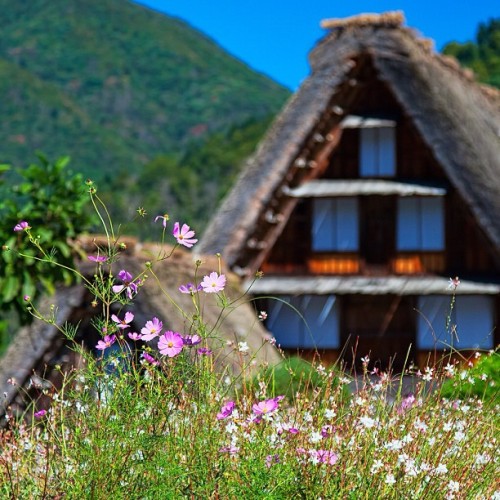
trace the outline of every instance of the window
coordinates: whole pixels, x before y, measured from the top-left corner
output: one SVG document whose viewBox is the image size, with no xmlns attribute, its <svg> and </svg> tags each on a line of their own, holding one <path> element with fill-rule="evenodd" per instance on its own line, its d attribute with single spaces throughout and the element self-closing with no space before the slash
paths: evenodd
<svg viewBox="0 0 500 500">
<path fill-rule="evenodd" d="M 346 198 L 326 199 L 323 198 L 314 200 L 313 210 L 312 241 L 313 251 L 356 251 L 358 248 L 359 235 L 358 224 L 358 204 L 356 198 Z"/>
<path fill-rule="evenodd" d="M 444 249 L 444 206 L 443 199 L 435 197 L 431 198 L 425 197 L 398 198 L 397 229 L 397 250 L 414 250 L 439 251 Z"/>
<path fill-rule="evenodd" d="M 273 334 L 280 346 L 284 348 L 328 348 L 335 349 L 340 347 L 339 321 L 338 309 L 335 295 L 305 295 L 299 297 L 281 296 L 276 300 L 270 299 L 268 304 L 268 320 L 266 326 Z"/>
<path fill-rule="evenodd" d="M 417 344 L 419 349 L 448 349 L 452 346 L 458 349 L 491 349 L 494 343 L 493 334 L 493 299 L 489 296 L 456 296 L 456 301 L 450 315 L 451 297 L 447 295 L 435 296 L 421 296 L 418 300 L 418 323 Z"/>
<path fill-rule="evenodd" d="M 369 128 L 360 128 L 360 175 L 363 177 L 391 177 L 395 175 L 396 165 L 395 140 L 395 127 L 373 127 Z"/>
</svg>

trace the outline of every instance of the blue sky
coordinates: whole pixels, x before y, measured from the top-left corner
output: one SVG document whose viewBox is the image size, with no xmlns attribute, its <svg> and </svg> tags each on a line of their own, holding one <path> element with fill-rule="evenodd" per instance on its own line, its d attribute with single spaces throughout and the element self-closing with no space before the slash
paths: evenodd
<svg viewBox="0 0 500 500">
<path fill-rule="evenodd" d="M 382 12 L 390 10 L 404 10 L 407 25 L 416 29 L 424 36 L 435 40 L 436 49 L 440 50 L 445 43 L 452 40 L 462 42 L 474 39 L 479 22 L 484 22 L 493 17 L 500 17 L 500 0 L 494 0 L 337 0 L 169 0 L 139 0 L 142 4 L 159 11 L 182 19 L 209 36 L 231 54 L 242 60 L 254 69 L 267 75 L 294 91 L 309 72 L 306 55 L 325 32 L 319 26 L 320 21 L 326 18 L 345 17 L 365 12 Z"/>
</svg>

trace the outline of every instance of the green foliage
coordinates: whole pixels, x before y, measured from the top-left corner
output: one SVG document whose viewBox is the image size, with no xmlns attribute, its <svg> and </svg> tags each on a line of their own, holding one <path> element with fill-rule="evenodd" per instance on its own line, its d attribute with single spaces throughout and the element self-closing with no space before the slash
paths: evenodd
<svg viewBox="0 0 500 500">
<path fill-rule="evenodd" d="M 0 185 L 0 215 L 2 222 L 0 237 L 4 248 L 0 256 L 0 308 L 5 311 L 13 308 L 17 311 L 23 324 L 31 320 L 31 315 L 27 313 L 23 296 L 30 296 L 33 301 L 42 292 L 53 292 L 57 283 L 71 284 L 74 279 L 74 272 L 61 266 L 73 266 L 73 254 L 71 242 L 77 235 L 89 228 L 92 219 L 84 207 L 88 198 L 85 192 L 85 186 L 81 176 L 73 174 L 65 169 L 69 161 L 68 157 L 61 158 L 52 163 L 39 153 L 39 163 L 32 164 L 25 168 L 14 169 L 17 176 L 13 178 L 12 183 Z M 15 233 L 12 228 L 21 221 L 27 221 L 32 229 Z M 42 257 L 46 257 L 53 262 L 58 262 L 59 266 L 39 262 Z M 49 249 L 48 254 L 44 256 L 33 242 Z"/>
<path fill-rule="evenodd" d="M 3 96 L 3 119 L 0 128 L 3 160 L 17 165 L 41 147 L 51 158 L 65 153 L 74 159 L 74 168 L 85 176 L 100 182 L 105 175 L 134 175 L 146 163 L 161 155 L 181 155 L 191 142 L 228 129 L 251 119 L 258 119 L 278 112 L 289 93 L 285 88 L 251 69 L 225 52 L 213 41 L 181 21 L 124 0 L 31 0 L 27 3 L 0 0 L 0 21 L 3 29 L 0 44 L 0 89 Z"/>
<path fill-rule="evenodd" d="M 272 396 L 284 395 L 289 401 L 293 401 L 297 394 L 304 393 L 312 394 L 316 390 L 324 391 L 326 389 L 331 390 L 339 386 L 338 375 L 335 368 L 328 368 L 328 376 L 318 370 L 318 365 L 314 365 L 304 359 L 296 356 L 285 359 L 276 366 L 268 367 L 259 374 L 253 381 L 253 386 L 257 389 L 259 381 L 264 381 L 271 390 Z M 344 397 L 348 397 L 347 388 L 344 392 Z M 325 379 L 327 383 L 325 386 Z"/>
<path fill-rule="evenodd" d="M 471 42 L 459 43 L 455 41 L 448 43 L 443 49 L 443 53 L 457 58 L 461 64 L 472 69 L 476 74 L 479 80 L 483 82 L 500 88 L 500 18 L 491 19 L 486 23 L 480 23 L 477 32 L 475 42 Z"/>
<path fill-rule="evenodd" d="M 472 397 L 476 397 L 485 400 L 494 400 L 500 404 L 500 355 L 497 351 L 489 354 L 483 354 L 477 362 L 472 368 L 463 370 L 458 373 L 452 378 L 445 381 L 441 389 L 441 396 L 452 399 L 466 399 Z"/>
<path fill-rule="evenodd" d="M 150 217 L 167 212 L 172 218 L 189 222 L 196 230 L 198 235 L 201 235 L 215 208 L 234 182 L 242 167 L 244 161 L 252 152 L 268 127 L 272 117 L 268 116 L 264 119 L 250 120 L 225 132 L 214 133 L 205 140 L 192 142 L 184 155 L 160 155 L 146 164 L 137 175 L 106 176 L 103 181 L 105 189 L 99 193 L 107 205 L 111 207 L 114 220 L 123 223 L 132 218 L 136 207 L 143 204 Z M 146 239 L 151 236 L 151 227 L 146 225 L 128 226 L 126 230 Z"/>
</svg>

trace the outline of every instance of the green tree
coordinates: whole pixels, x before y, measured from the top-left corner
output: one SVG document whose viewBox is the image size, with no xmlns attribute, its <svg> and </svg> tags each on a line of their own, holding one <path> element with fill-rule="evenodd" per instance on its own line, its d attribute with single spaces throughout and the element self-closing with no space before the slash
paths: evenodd
<svg viewBox="0 0 500 500">
<path fill-rule="evenodd" d="M 0 240 L 3 246 L 0 258 L 0 308 L 4 313 L 13 309 L 17 312 L 21 323 L 27 323 L 32 319 L 27 311 L 23 297 L 29 295 L 33 301 L 42 293 L 52 293 L 57 283 L 72 284 L 75 274 L 61 266 L 73 266 L 74 252 L 72 243 L 76 236 L 90 227 L 92 220 L 90 213 L 85 207 L 88 198 L 82 177 L 65 170 L 70 158 L 64 157 L 52 163 L 41 154 L 37 154 L 39 162 L 24 168 L 14 169 L 14 180 L 0 185 L 0 215 L 2 222 L 0 229 Z M 54 263 L 49 266 L 37 260 L 44 257 L 29 240 L 25 231 L 14 232 L 13 227 L 21 221 L 29 222 L 31 236 L 45 248 L 51 248 L 48 258 Z M 31 258 L 21 258 L 19 254 L 27 255 Z"/>
<path fill-rule="evenodd" d="M 443 49 L 444 54 L 453 56 L 464 66 L 471 68 L 475 73 L 480 81 L 500 88 L 500 18 L 495 19 L 490 19 L 488 22 L 479 24 L 475 42 L 470 41 L 463 43 L 453 41 L 445 45 Z"/>
</svg>

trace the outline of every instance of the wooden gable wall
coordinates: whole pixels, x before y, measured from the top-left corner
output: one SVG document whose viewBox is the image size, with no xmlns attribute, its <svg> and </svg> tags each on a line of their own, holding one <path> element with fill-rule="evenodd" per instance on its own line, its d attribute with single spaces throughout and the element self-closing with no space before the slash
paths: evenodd
<svg viewBox="0 0 500 500">
<path fill-rule="evenodd" d="M 363 89 L 349 111 L 351 115 L 382 117 L 396 121 L 396 175 L 391 180 L 435 183 L 447 189 L 445 200 L 445 250 L 436 252 L 397 252 L 395 244 L 397 201 L 397 196 L 359 196 L 359 228 L 360 240 L 358 252 L 336 252 L 335 255 L 312 251 L 311 234 L 313 211 L 311 198 L 301 200 L 294 209 L 286 225 L 262 265 L 264 272 L 270 273 L 350 274 L 393 273 L 398 274 L 441 273 L 452 275 L 482 275 L 499 271 L 492 257 L 493 249 L 464 202 L 448 180 L 442 168 L 410 119 L 396 100 L 387 84 L 377 79 L 370 63 L 365 61 L 361 72 L 365 81 Z M 360 129 L 346 128 L 341 131 L 340 141 L 329 156 L 321 174 L 321 179 L 359 179 L 359 169 Z M 387 264 L 379 269 L 369 264 Z"/>
</svg>

